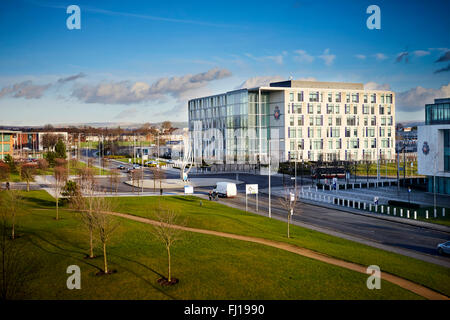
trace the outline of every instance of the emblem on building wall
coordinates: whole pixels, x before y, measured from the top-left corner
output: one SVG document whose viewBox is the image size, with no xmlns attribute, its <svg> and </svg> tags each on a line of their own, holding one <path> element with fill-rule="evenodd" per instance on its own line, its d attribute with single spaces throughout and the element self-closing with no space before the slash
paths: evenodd
<svg viewBox="0 0 450 320">
<path fill-rule="evenodd" d="M 278 106 L 275 106 L 274 115 L 274 117 L 277 121 L 280 117 L 280 110 Z"/>
<path fill-rule="evenodd" d="M 425 155 L 427 155 L 429 153 L 430 149 L 430 148 L 427 142 L 425 141 L 423 144 L 422 150 Z"/>
</svg>

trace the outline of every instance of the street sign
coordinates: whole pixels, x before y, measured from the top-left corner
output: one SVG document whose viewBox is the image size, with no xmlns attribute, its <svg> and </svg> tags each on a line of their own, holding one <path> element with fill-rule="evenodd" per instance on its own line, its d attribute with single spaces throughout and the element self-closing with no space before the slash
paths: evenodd
<svg viewBox="0 0 450 320">
<path fill-rule="evenodd" d="M 184 188 L 184 193 L 187 194 L 193 194 L 194 192 L 193 186 L 185 185 Z"/>
<path fill-rule="evenodd" d="M 258 184 L 246 184 L 246 194 L 258 194 Z"/>
</svg>

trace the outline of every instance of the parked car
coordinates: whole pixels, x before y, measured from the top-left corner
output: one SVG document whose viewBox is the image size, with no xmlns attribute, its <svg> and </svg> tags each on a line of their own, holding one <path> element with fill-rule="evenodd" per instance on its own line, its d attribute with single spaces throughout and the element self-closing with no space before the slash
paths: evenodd
<svg viewBox="0 0 450 320">
<path fill-rule="evenodd" d="M 134 164 L 133 167 L 133 169 L 139 169 L 142 167 L 140 165 L 136 164 Z"/>
<path fill-rule="evenodd" d="M 437 250 L 440 255 L 445 254 L 450 254 L 450 241 L 446 241 L 448 242 L 442 243 L 437 245 Z"/>
<path fill-rule="evenodd" d="M 120 170 L 124 170 L 126 168 L 124 167 L 126 166 L 120 165 L 116 168 Z"/>
<path fill-rule="evenodd" d="M 216 194 L 222 197 L 227 197 L 227 198 L 231 197 L 235 197 L 237 194 L 237 188 L 235 183 L 227 182 L 217 182 L 216 187 L 212 190 L 213 194 Z"/>
</svg>

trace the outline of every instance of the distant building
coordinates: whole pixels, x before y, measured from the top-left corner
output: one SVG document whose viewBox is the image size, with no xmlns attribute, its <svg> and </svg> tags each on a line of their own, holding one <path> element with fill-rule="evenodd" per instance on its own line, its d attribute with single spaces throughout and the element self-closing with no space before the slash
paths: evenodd
<svg viewBox="0 0 450 320">
<path fill-rule="evenodd" d="M 268 86 L 236 90 L 212 96 L 193 99 L 188 102 L 189 130 L 193 140 L 194 158 L 212 163 L 241 163 L 245 164 L 268 163 L 269 145 L 270 140 L 270 157 L 277 156 L 282 162 L 292 160 L 330 161 L 337 160 L 368 160 L 375 161 L 381 157 L 388 159 L 395 159 L 395 93 L 387 90 L 366 90 L 362 83 L 322 82 L 290 80 L 281 82 L 272 83 Z"/>
<path fill-rule="evenodd" d="M 418 127 L 418 173 L 428 177 L 428 191 L 443 194 L 450 194 L 450 98 L 444 99 L 435 99 L 435 104 L 427 104 L 425 107 L 425 125 Z"/>
<path fill-rule="evenodd" d="M 6 155 L 10 155 L 13 156 L 14 146 L 14 131 L 4 130 L 0 130 L 0 160 L 4 160 Z"/>
</svg>

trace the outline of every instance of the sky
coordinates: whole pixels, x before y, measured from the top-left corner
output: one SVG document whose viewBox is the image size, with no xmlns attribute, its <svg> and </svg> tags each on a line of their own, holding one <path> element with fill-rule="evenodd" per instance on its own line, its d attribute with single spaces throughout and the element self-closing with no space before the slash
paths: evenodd
<svg viewBox="0 0 450 320">
<path fill-rule="evenodd" d="M 396 92 L 397 121 L 420 121 L 424 119 L 424 105 L 440 97 L 450 97 L 450 22 L 448 18 L 450 4 L 449 0 L 405 1 L 346 0 L 336 1 L 303 0 L 261 1 L 232 0 L 220 1 L 117 1 L 80 1 L 1 0 L 0 8 L 0 125 L 33 125 L 105 122 L 132 122 L 187 121 L 187 101 L 192 98 L 225 92 L 242 87 L 252 87 L 287 78 L 326 81 L 363 82 L 368 89 L 389 89 Z M 70 4 L 80 7 L 81 29 L 68 29 L 66 21 L 71 15 L 66 9 Z M 365 11 L 371 4 L 380 7 L 380 29 L 368 29 L 366 22 L 371 15 Z"/>
</svg>

